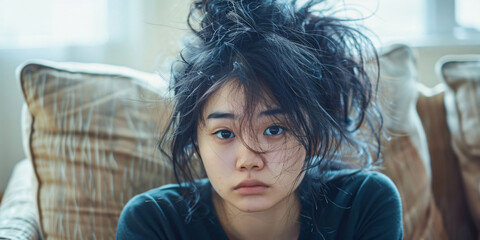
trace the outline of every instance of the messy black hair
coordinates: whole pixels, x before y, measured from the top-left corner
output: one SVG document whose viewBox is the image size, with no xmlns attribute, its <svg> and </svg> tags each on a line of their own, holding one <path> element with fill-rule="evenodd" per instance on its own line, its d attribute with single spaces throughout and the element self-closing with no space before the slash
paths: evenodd
<svg viewBox="0 0 480 240">
<path fill-rule="evenodd" d="M 353 21 L 334 17 L 318 7 L 326 2 L 312 0 L 302 4 L 294 0 L 205 0 L 194 2 L 187 21 L 194 34 L 194 38 L 180 54 L 180 60 L 172 66 L 172 86 L 175 100 L 171 122 L 161 142 L 164 153 L 170 156 L 176 180 L 184 186 L 192 197 L 192 207 L 199 199 L 192 183 L 199 176 L 195 170 L 201 157 L 195 157 L 197 128 L 202 118 L 203 107 L 212 94 L 227 82 L 235 79 L 242 88 L 246 96 L 245 112 L 252 112 L 255 105 L 267 93 L 288 119 L 286 128 L 294 135 L 307 151 L 303 169 L 310 178 L 316 179 L 315 183 L 320 184 L 332 179 L 350 175 L 371 167 L 380 154 L 380 131 L 382 120 L 372 101 L 378 76 L 371 78 L 366 69 L 368 62 L 377 62 L 377 54 L 371 41 L 358 29 L 350 25 Z M 366 129 L 373 140 L 366 141 L 358 134 Z"/>
</svg>

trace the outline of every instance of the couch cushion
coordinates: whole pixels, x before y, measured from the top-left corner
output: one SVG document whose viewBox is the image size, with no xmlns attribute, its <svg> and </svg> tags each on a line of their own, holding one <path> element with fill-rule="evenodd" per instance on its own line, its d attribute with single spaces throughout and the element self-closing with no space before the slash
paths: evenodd
<svg viewBox="0 0 480 240">
<path fill-rule="evenodd" d="M 38 181 L 38 191 L 37 195 L 40 220 L 44 237 L 56 239 L 102 239 L 115 237 L 117 220 L 123 207 L 131 197 L 144 191 L 173 181 L 170 166 L 156 148 L 160 133 L 165 120 L 169 113 L 165 96 L 167 83 L 155 75 L 142 73 L 125 68 L 95 64 L 59 63 L 40 61 L 34 61 L 25 64 L 19 68 L 18 75 L 32 121 L 28 138 L 31 158 Z"/>
<path fill-rule="evenodd" d="M 448 233 L 449 239 L 476 239 L 477 234 L 467 205 L 460 168 L 458 162 L 451 145 L 451 138 L 446 121 L 446 113 L 444 103 L 444 90 L 445 86 L 442 84 L 433 89 L 422 88 L 419 98 L 417 106 L 427 137 L 428 145 L 430 150 L 432 173 L 432 188 L 436 204 L 442 216 L 445 229 Z"/>
<path fill-rule="evenodd" d="M 25 102 L 22 106 L 21 120 L 22 140 L 22 144 L 25 156 L 28 158 L 26 159 L 31 159 L 30 152 L 30 140 L 29 138 L 31 130 L 32 122 L 32 118 L 28 109 L 28 107 L 26 103 Z"/>
<path fill-rule="evenodd" d="M 431 187 L 431 180 L 430 157 L 423 127 L 416 110 L 416 105 L 418 93 L 416 87 L 417 73 L 414 53 L 407 45 L 392 45 L 381 50 L 380 55 L 380 80 L 379 101 L 382 107 L 385 121 L 384 126 L 388 141 L 384 141 L 382 151 L 384 168 L 383 172 L 390 177 L 397 187 L 402 199 L 404 235 L 404 239 L 446 239 L 447 236 L 443 228 L 442 219 L 434 200 Z"/>
<path fill-rule="evenodd" d="M 0 239 L 41 239 L 41 233 L 37 210 L 36 198 L 34 189 L 37 186 L 32 165 L 29 159 L 24 159 L 16 164 L 10 179 L 0 206 Z"/>
<path fill-rule="evenodd" d="M 393 44 L 381 49 L 380 62 L 380 90 L 379 94 L 384 116 L 384 126 L 390 136 L 403 136 L 407 135 L 418 153 L 428 177 L 431 178 L 430 158 L 424 130 L 420 119 L 416 109 L 416 105 L 418 97 L 417 84 L 417 70 L 416 61 L 413 50 L 409 46 L 400 44 Z"/>
<path fill-rule="evenodd" d="M 454 152 L 458 158 L 459 163 L 470 211 L 474 219 L 476 225 L 477 231 L 480 231 L 480 55 L 465 55 L 461 56 L 446 56 L 439 60 L 437 67 L 439 77 L 447 84 L 448 88 L 445 94 L 445 105 L 447 113 L 447 121 L 451 136 L 451 140 Z"/>
</svg>

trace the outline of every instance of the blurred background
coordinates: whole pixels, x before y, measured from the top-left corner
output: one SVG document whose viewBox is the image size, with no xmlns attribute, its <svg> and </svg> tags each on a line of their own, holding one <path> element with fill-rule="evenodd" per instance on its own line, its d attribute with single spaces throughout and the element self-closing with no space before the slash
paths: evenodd
<svg viewBox="0 0 480 240">
<path fill-rule="evenodd" d="M 6 0 L 0 0 L 0 195 L 5 188 L 15 163 L 25 158 L 22 146 L 20 117 L 23 98 L 18 81 L 15 76 L 15 68 L 28 59 L 44 59 L 56 61 L 90 62 L 111 64 L 130 67 L 138 70 L 168 74 L 169 65 L 176 57 L 183 44 L 183 39 L 187 31 L 185 20 L 192 0 Z M 374 33 L 373 39 L 376 45 L 380 47 L 391 43 L 406 43 L 413 47 L 418 53 L 419 80 L 429 87 L 435 86 L 438 82 L 434 72 L 434 64 L 442 56 L 448 54 L 480 54 L 480 0 L 344 0 L 339 2 L 347 10 L 344 14 L 349 17 L 358 18 L 367 17 L 361 22 Z"/>
</svg>

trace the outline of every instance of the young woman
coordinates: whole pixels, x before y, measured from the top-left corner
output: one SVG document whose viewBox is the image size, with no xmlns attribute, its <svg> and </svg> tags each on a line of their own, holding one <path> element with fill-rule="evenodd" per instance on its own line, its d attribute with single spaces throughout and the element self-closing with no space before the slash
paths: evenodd
<svg viewBox="0 0 480 240">
<path fill-rule="evenodd" d="M 173 67 L 174 113 L 161 145 L 169 154 L 178 184 L 160 187 L 134 197 L 123 210 L 118 224 L 117 239 L 403 239 L 400 197 L 393 183 L 385 176 L 371 170 L 379 154 L 381 118 L 372 101 L 372 84 L 366 70 L 365 59 L 376 59 L 376 54 L 369 40 L 343 20 L 332 17 L 319 9 L 320 1 L 310 1 L 302 5 L 295 1 L 255 0 L 206 0 L 194 2 L 188 22 L 196 37 L 181 54 L 181 61 Z M 197 165 L 202 165 L 208 178 L 201 179 L 196 170 Z M 200 23 L 195 27 L 194 19 L 199 19 Z"/>
</svg>

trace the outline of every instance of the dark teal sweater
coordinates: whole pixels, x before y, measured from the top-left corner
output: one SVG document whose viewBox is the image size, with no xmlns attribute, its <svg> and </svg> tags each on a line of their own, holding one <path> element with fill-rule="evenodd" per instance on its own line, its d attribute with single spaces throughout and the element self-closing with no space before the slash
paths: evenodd
<svg viewBox="0 0 480 240">
<path fill-rule="evenodd" d="M 301 228 L 299 239 L 402 239 L 403 234 L 400 197 L 396 188 L 392 181 L 382 174 L 374 172 L 363 172 L 358 174 L 329 182 L 316 194 L 315 201 L 307 200 L 313 198 L 300 196 L 302 209 L 300 214 Z M 228 239 L 216 215 L 211 196 L 212 187 L 207 179 L 199 180 L 200 202 L 199 207 L 194 213 L 190 221 L 185 224 L 185 217 L 188 211 L 187 203 L 181 196 L 178 185 L 167 185 L 136 196 L 130 200 L 123 210 L 118 223 L 116 239 Z M 307 180 L 300 185 L 301 190 L 307 190 Z M 316 226 L 311 218 L 317 219 Z"/>
</svg>

